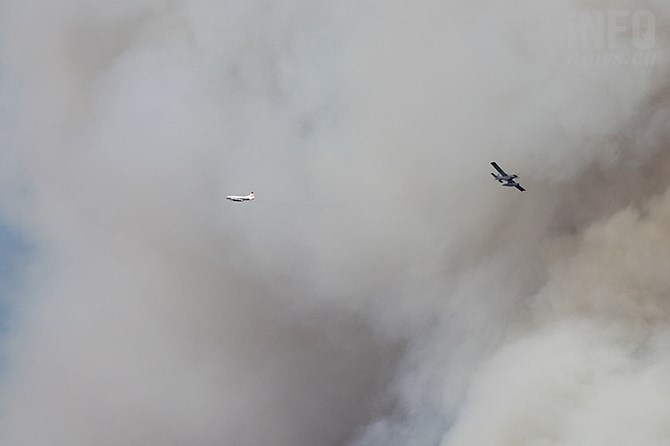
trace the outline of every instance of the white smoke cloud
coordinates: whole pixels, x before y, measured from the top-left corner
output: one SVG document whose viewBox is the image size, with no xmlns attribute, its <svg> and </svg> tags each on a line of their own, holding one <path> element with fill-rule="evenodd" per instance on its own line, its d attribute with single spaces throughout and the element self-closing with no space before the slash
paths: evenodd
<svg viewBox="0 0 670 446">
<path fill-rule="evenodd" d="M 635 10 L 650 11 L 656 22 L 655 64 L 626 66 L 574 58 L 575 12 L 631 10 L 627 2 L 423 2 L 413 6 L 397 1 L 342 2 L 178 1 L 101 2 L 28 0 L 6 3 L 2 60 L 6 158 L 1 185 L 3 210 L 39 246 L 7 340 L 8 371 L 2 377 L 1 443 L 16 445 L 143 444 L 332 445 L 591 444 L 666 444 L 667 390 L 662 378 L 667 367 L 667 190 L 670 161 L 666 148 L 667 7 L 661 2 L 638 2 Z M 524 195 L 492 185 L 486 165 L 493 160 L 523 173 Z M 223 201 L 224 194 L 256 191 L 257 202 L 238 206 Z M 621 32 L 620 57 L 635 57 L 630 26 Z"/>
</svg>

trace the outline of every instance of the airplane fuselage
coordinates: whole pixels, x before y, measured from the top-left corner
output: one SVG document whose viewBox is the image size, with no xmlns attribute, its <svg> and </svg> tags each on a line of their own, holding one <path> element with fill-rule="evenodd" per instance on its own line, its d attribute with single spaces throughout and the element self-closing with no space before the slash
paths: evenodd
<svg viewBox="0 0 670 446">
<path fill-rule="evenodd" d="M 240 202 L 251 201 L 255 199 L 255 195 L 252 191 L 250 194 L 243 196 L 230 195 L 225 197 L 227 200 L 235 202 Z"/>
<path fill-rule="evenodd" d="M 516 182 L 514 181 L 518 176 L 517 174 L 509 175 L 500 175 L 493 173 L 490 174 L 500 183 L 507 182 Z"/>
</svg>

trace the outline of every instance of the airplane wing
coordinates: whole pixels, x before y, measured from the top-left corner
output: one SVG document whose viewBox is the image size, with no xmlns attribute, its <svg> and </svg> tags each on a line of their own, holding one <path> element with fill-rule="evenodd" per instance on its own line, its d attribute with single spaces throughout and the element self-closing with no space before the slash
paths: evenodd
<svg viewBox="0 0 670 446">
<path fill-rule="evenodd" d="M 500 168 L 496 162 L 491 162 L 491 164 L 501 175 L 506 176 L 507 174 Z"/>
<path fill-rule="evenodd" d="M 519 184 L 518 184 L 514 187 L 516 188 L 520 191 L 525 191 L 525 189 Z"/>
</svg>

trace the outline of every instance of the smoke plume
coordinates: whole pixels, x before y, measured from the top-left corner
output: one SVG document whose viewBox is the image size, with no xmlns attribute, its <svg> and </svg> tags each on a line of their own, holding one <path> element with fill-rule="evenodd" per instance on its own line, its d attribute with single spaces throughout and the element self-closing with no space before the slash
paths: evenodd
<svg viewBox="0 0 670 446">
<path fill-rule="evenodd" d="M 9 0 L 2 3 L 0 209 L 3 217 L 31 243 L 31 261 L 20 273 L 21 285 L 6 303 L 11 319 L 2 340 L 5 365 L 0 376 L 0 443 L 10 445 L 207 445 L 274 446 L 663 445 L 670 441 L 670 389 L 664 381 L 670 369 L 670 172 L 668 6 L 661 1 L 529 1 L 401 1 L 124 0 L 111 3 L 98 0 Z M 490 160 L 520 174 L 527 193 L 500 187 L 487 173 Z M 258 197 L 251 203 L 229 203 L 224 196 L 252 192 Z"/>
</svg>

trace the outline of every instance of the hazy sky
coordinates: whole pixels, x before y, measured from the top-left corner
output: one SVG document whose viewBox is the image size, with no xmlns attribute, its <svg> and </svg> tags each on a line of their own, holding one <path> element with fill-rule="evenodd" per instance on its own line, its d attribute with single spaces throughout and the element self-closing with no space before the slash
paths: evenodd
<svg viewBox="0 0 670 446">
<path fill-rule="evenodd" d="M 463 1 L 191 0 L 8 0 L 1 3 L 0 108 L 0 248 L 16 287 L 1 286 L 10 318 L 2 335 L 3 372 L 0 376 L 0 443 L 16 446 L 140 445 L 561 446 L 667 445 L 670 440 L 670 261 L 668 31 L 670 8 L 664 1 Z M 519 174 L 527 193 L 498 186 L 489 175 L 491 160 Z M 255 191 L 253 203 L 228 203 L 223 197 Z"/>
</svg>

